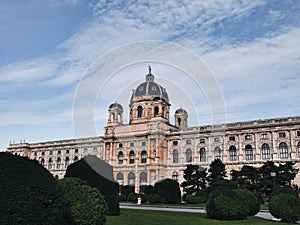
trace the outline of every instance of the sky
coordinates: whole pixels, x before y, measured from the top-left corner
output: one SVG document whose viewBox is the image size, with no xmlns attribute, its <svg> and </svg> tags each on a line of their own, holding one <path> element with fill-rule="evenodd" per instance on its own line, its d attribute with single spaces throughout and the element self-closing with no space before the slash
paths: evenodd
<svg viewBox="0 0 300 225">
<path fill-rule="evenodd" d="M 212 104 L 209 96 L 215 89 L 220 91 L 225 108 L 225 122 L 233 122 L 293 116 L 300 116 L 299 92 L 300 82 L 300 1 L 296 0 L 225 0 L 188 0 L 144 1 L 118 0 L 114 1 L 96 0 L 1 0 L 0 5 L 0 150 L 5 150 L 10 142 L 17 143 L 24 140 L 29 143 L 74 138 L 79 136 L 74 130 L 74 105 L 82 84 L 87 78 L 87 74 L 102 67 L 109 54 L 111 61 L 121 62 L 118 67 L 114 67 L 113 73 L 106 73 L 100 69 L 95 87 L 100 87 L 93 93 L 93 117 L 85 119 L 93 122 L 97 135 L 102 135 L 107 121 L 107 110 L 109 105 L 116 101 L 124 106 L 124 122 L 128 124 L 128 106 L 132 92 L 144 80 L 150 64 L 156 81 L 166 88 L 171 102 L 171 118 L 176 109 L 182 107 L 189 112 L 189 126 L 212 124 Z M 190 64 L 188 59 L 180 58 L 180 66 L 151 58 L 142 60 L 137 59 L 129 64 L 122 64 L 122 59 L 129 59 L 137 48 L 127 49 L 131 44 L 134 48 L 138 43 L 142 43 L 141 51 L 146 49 L 147 41 L 170 43 L 184 49 L 197 57 L 201 65 L 205 65 L 215 82 L 215 87 L 208 85 L 202 77 L 200 82 L 185 70 Z M 162 53 L 153 47 L 150 53 L 159 59 Z M 197 71 L 199 77 L 203 71 Z"/>
</svg>

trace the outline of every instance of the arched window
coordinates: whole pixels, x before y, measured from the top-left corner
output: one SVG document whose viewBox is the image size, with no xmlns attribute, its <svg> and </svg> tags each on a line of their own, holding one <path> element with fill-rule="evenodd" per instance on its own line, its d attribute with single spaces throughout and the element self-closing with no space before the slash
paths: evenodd
<svg viewBox="0 0 300 225">
<path fill-rule="evenodd" d="M 181 118 L 179 118 L 177 120 L 179 128 L 181 125 Z"/>
<path fill-rule="evenodd" d="M 118 154 L 118 163 L 119 165 L 123 164 L 124 158 L 123 152 L 121 150 Z"/>
<path fill-rule="evenodd" d="M 201 148 L 199 153 L 200 155 L 200 162 L 206 162 L 206 152 L 205 148 Z"/>
<path fill-rule="evenodd" d="M 135 155 L 134 151 L 130 151 L 129 156 L 129 164 L 134 164 L 135 162 Z"/>
<path fill-rule="evenodd" d="M 172 174 L 172 179 L 176 181 L 178 181 L 178 172 L 174 171 Z"/>
<path fill-rule="evenodd" d="M 299 159 L 300 157 L 300 142 L 298 142 L 297 147 L 297 151 L 298 153 L 297 152 Z"/>
<path fill-rule="evenodd" d="M 253 150 L 251 145 L 246 145 L 245 148 L 245 159 L 248 160 L 253 160 L 254 159 L 253 154 Z"/>
<path fill-rule="evenodd" d="M 268 144 L 264 143 L 264 145 L 263 143 L 261 148 L 262 154 L 262 158 L 265 159 L 270 159 L 270 148 Z"/>
<path fill-rule="evenodd" d="M 154 117 L 158 116 L 159 112 L 159 108 L 160 107 L 156 106 L 154 108 Z"/>
<path fill-rule="evenodd" d="M 69 157 L 66 157 L 65 160 L 65 168 L 67 168 L 69 166 L 70 162 Z"/>
<path fill-rule="evenodd" d="M 147 173 L 146 172 L 142 172 L 140 175 L 140 185 L 147 185 Z"/>
<path fill-rule="evenodd" d="M 61 165 L 61 159 L 58 157 L 57 159 L 56 168 L 59 169 L 60 169 Z"/>
<path fill-rule="evenodd" d="M 45 162 L 44 158 L 41 158 L 40 161 L 41 165 L 43 165 L 44 167 Z"/>
<path fill-rule="evenodd" d="M 222 153 L 220 147 L 215 147 L 214 150 L 214 157 L 215 159 L 219 159 L 222 160 Z"/>
<path fill-rule="evenodd" d="M 147 163 L 147 153 L 145 150 L 141 152 L 141 163 Z"/>
<path fill-rule="evenodd" d="M 132 172 L 131 171 L 128 175 L 128 185 L 130 185 L 134 186 L 135 184 L 135 174 Z"/>
<path fill-rule="evenodd" d="M 178 163 L 178 151 L 177 150 L 173 150 L 173 163 Z"/>
<path fill-rule="evenodd" d="M 192 153 L 191 149 L 187 149 L 186 152 L 186 160 L 187 164 L 188 162 L 192 162 Z"/>
<path fill-rule="evenodd" d="M 280 158 L 289 158 L 288 149 L 288 145 L 284 142 L 280 143 L 279 146 Z"/>
<path fill-rule="evenodd" d="M 52 158 L 49 158 L 48 163 L 48 169 L 52 169 L 53 163 Z"/>
<path fill-rule="evenodd" d="M 237 161 L 237 151 L 235 146 L 230 146 L 229 151 L 229 160 L 232 161 Z"/>
<path fill-rule="evenodd" d="M 142 118 L 143 114 L 143 110 L 142 106 L 138 106 L 137 108 L 138 116 L 136 117 L 141 118 Z"/>
<path fill-rule="evenodd" d="M 78 161 L 78 157 L 76 155 L 74 158 L 74 162 L 77 162 Z"/>
<path fill-rule="evenodd" d="M 123 185 L 124 183 L 124 177 L 122 173 L 118 173 L 116 177 L 116 179 L 119 184 L 119 185 Z"/>
</svg>

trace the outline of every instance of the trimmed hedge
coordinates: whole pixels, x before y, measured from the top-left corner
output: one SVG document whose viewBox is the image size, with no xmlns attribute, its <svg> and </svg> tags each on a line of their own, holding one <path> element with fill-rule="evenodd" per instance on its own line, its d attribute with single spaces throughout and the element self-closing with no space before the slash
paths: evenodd
<svg viewBox="0 0 300 225">
<path fill-rule="evenodd" d="M 98 173 L 88 164 L 84 158 L 77 162 L 70 165 L 67 170 L 65 176 L 66 177 L 76 177 L 81 179 L 87 182 L 87 184 L 98 189 L 101 193 L 104 196 L 109 208 L 108 215 L 118 215 L 120 214 L 120 210 L 118 196 L 119 188 L 119 184 L 105 178 Z"/>
<path fill-rule="evenodd" d="M 0 154 L 0 183 L 1 187 L 0 196 L 0 224 L 3 225 L 18 224 L 27 225 L 56 225 L 73 224 L 72 220 L 69 214 L 62 191 L 53 176 L 41 165 L 37 161 L 26 158 L 13 155 L 4 152 Z"/>
<path fill-rule="evenodd" d="M 299 196 L 297 191 L 288 186 L 283 186 L 285 187 L 280 187 L 275 189 L 270 195 L 270 198 L 276 195 L 281 194 L 290 194 L 296 197 L 298 197 Z"/>
<path fill-rule="evenodd" d="M 247 217 L 249 209 L 248 208 L 245 204 L 240 197 L 238 193 L 228 188 L 220 188 L 220 187 L 212 193 L 209 197 L 206 208 L 207 210 L 207 214 L 209 218 L 224 220 L 235 220 L 244 219 Z"/>
<path fill-rule="evenodd" d="M 290 223 L 294 223 L 299 220 L 300 220 L 300 202 L 299 197 L 295 197 L 294 195 L 288 194 L 279 194 L 271 197 L 269 201 L 269 210 L 271 214 L 275 217 L 279 219 L 282 219 L 282 221 Z"/>
<path fill-rule="evenodd" d="M 108 208 L 103 196 L 98 189 L 88 186 L 86 182 L 81 180 L 77 178 L 65 178 L 58 181 L 63 191 L 65 198 L 67 201 L 76 225 L 87 225 L 94 224 L 101 225 L 105 224 L 106 220 L 106 216 Z"/>
<path fill-rule="evenodd" d="M 161 197 L 160 202 L 161 203 L 180 204 L 181 202 L 181 194 L 179 186 L 179 184 L 177 181 L 170 179 L 165 179 L 154 184 L 154 193 L 159 195 Z"/>
<path fill-rule="evenodd" d="M 240 198 L 248 208 L 248 216 L 253 216 L 257 214 L 260 210 L 260 203 L 258 199 L 253 193 L 246 189 L 234 189 L 235 192 L 238 193 L 238 194 Z"/>
</svg>

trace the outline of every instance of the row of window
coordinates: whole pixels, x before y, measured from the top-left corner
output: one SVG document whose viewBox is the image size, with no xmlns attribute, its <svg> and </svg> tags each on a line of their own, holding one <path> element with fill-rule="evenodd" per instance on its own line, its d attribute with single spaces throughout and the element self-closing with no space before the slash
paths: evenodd
<svg viewBox="0 0 300 225">
<path fill-rule="evenodd" d="M 143 107 L 139 105 L 137 108 L 137 118 L 142 118 L 143 116 Z M 159 114 L 159 108 L 160 107 L 156 106 L 154 108 L 154 117 L 158 116 Z M 162 115 L 166 114 L 165 113 L 165 107 L 162 107 Z"/>
<path fill-rule="evenodd" d="M 141 144 L 141 146 L 147 146 L 147 142 L 146 141 L 142 141 Z M 135 143 L 134 142 L 130 142 L 129 145 L 129 147 L 135 147 Z M 118 143 L 118 148 L 120 148 L 124 147 L 123 143 Z"/>
<path fill-rule="evenodd" d="M 141 163 L 147 163 L 147 159 L 148 155 L 146 151 L 144 149 L 141 153 Z M 135 153 L 134 151 L 130 151 L 129 154 L 129 164 L 134 164 L 135 162 Z M 124 154 L 121 150 L 118 154 L 118 164 L 121 165 L 124 163 Z M 156 157 L 156 153 L 154 150 L 154 154 L 153 156 L 154 158 Z"/>
<path fill-rule="evenodd" d="M 288 146 L 285 142 L 283 142 L 279 144 L 279 157 L 282 159 L 286 159 L 290 157 Z M 261 149 L 262 159 L 271 159 L 271 152 L 270 147 L 267 143 L 263 143 L 265 144 L 262 144 Z M 245 148 L 245 160 L 255 160 L 255 157 L 253 149 L 251 145 L 246 145 Z M 229 149 L 229 160 L 232 161 L 237 161 L 238 159 L 238 152 L 235 146 L 230 146 Z M 205 148 L 201 148 L 199 152 L 199 161 L 202 162 L 207 162 L 207 151 Z M 191 149 L 187 149 L 185 153 L 185 162 L 189 163 L 194 161 L 193 160 L 193 154 Z M 220 147 L 215 147 L 213 152 L 214 154 L 214 159 L 221 159 L 222 161 L 222 151 Z M 178 150 L 174 149 L 172 155 L 173 153 L 173 163 L 179 163 L 179 154 Z M 297 146 L 297 154 L 299 158 L 300 156 L 300 141 Z"/>
<path fill-rule="evenodd" d="M 253 136 L 254 135 L 249 134 L 245 134 L 244 136 L 244 140 L 248 141 L 252 140 Z M 278 132 L 278 137 L 281 138 L 286 138 L 286 132 L 282 131 L 283 132 Z M 267 133 L 261 133 L 261 139 L 267 139 L 269 138 L 269 134 Z M 229 141 L 235 141 L 237 136 L 231 135 L 227 137 Z M 221 142 L 222 138 L 220 137 L 214 137 L 213 140 L 216 144 L 217 143 Z M 200 144 L 204 144 L 206 143 L 206 139 L 204 138 L 200 138 L 199 142 Z M 186 141 L 185 139 L 185 144 L 192 144 L 192 143 L 191 139 L 187 139 Z M 178 140 L 174 140 L 173 143 L 174 146 L 177 146 L 178 144 Z M 300 136 L 300 131 L 296 131 L 296 135 L 299 136 Z"/>
<path fill-rule="evenodd" d="M 57 150 L 56 154 L 59 155 L 61 155 L 63 151 L 59 150 Z M 88 148 L 83 148 L 83 153 L 87 153 L 88 152 Z M 93 148 L 93 152 L 96 153 L 98 152 L 98 150 L 95 146 L 95 148 Z M 79 149 L 74 149 L 74 153 L 76 154 L 79 153 Z M 70 152 L 70 151 L 68 148 L 66 151 L 65 149 L 65 154 L 69 154 Z M 49 155 L 53 155 L 53 151 L 51 149 L 49 152 Z M 45 151 L 42 151 L 41 154 L 43 156 L 45 156 Z M 37 156 L 37 152 L 34 152 L 34 156 Z"/>
<path fill-rule="evenodd" d="M 136 180 L 136 176 L 135 173 L 131 172 L 129 172 L 127 178 L 127 184 L 130 185 L 135 185 Z M 140 180 L 140 185 L 147 185 L 148 177 L 148 176 L 147 172 L 141 172 L 139 176 Z M 124 177 L 123 173 L 119 172 L 116 176 L 116 178 L 117 182 L 121 185 L 124 185 Z M 172 174 L 172 179 L 178 181 L 178 172 L 174 171 Z"/>
<path fill-rule="evenodd" d="M 59 156 L 56 160 L 56 169 L 62 169 L 63 167 L 62 160 Z M 54 160 L 51 158 L 49 158 L 47 164 L 48 162 L 48 169 L 51 170 L 49 169 L 54 169 Z M 71 161 L 69 157 L 66 157 L 64 161 L 64 165 L 66 169 L 69 165 L 70 165 Z M 45 165 L 45 160 L 44 158 L 40 158 L 39 161 L 44 167 Z M 73 162 L 77 162 L 78 161 L 78 157 L 76 155 L 73 159 Z"/>
</svg>

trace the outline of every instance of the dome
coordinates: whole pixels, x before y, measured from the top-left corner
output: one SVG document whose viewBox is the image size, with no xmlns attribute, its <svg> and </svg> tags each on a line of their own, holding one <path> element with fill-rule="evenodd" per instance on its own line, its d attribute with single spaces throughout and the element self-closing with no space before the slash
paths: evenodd
<svg viewBox="0 0 300 225">
<path fill-rule="evenodd" d="M 151 74 L 151 67 L 149 67 L 149 72 L 146 76 L 146 82 L 141 83 L 133 92 L 131 99 L 135 98 L 133 97 L 137 97 L 150 96 L 157 97 L 160 99 L 167 101 L 169 101 L 169 98 L 166 89 L 160 85 L 154 82 L 154 76 L 155 75 Z"/>
<path fill-rule="evenodd" d="M 188 115 L 187 111 L 181 108 L 179 110 L 178 108 L 175 112 L 175 114 L 182 114 L 182 113 L 186 115 Z"/>
<path fill-rule="evenodd" d="M 119 103 L 112 103 L 109 107 L 109 109 L 116 108 L 121 109 L 119 110 L 123 110 L 122 104 L 121 106 Z"/>
</svg>

